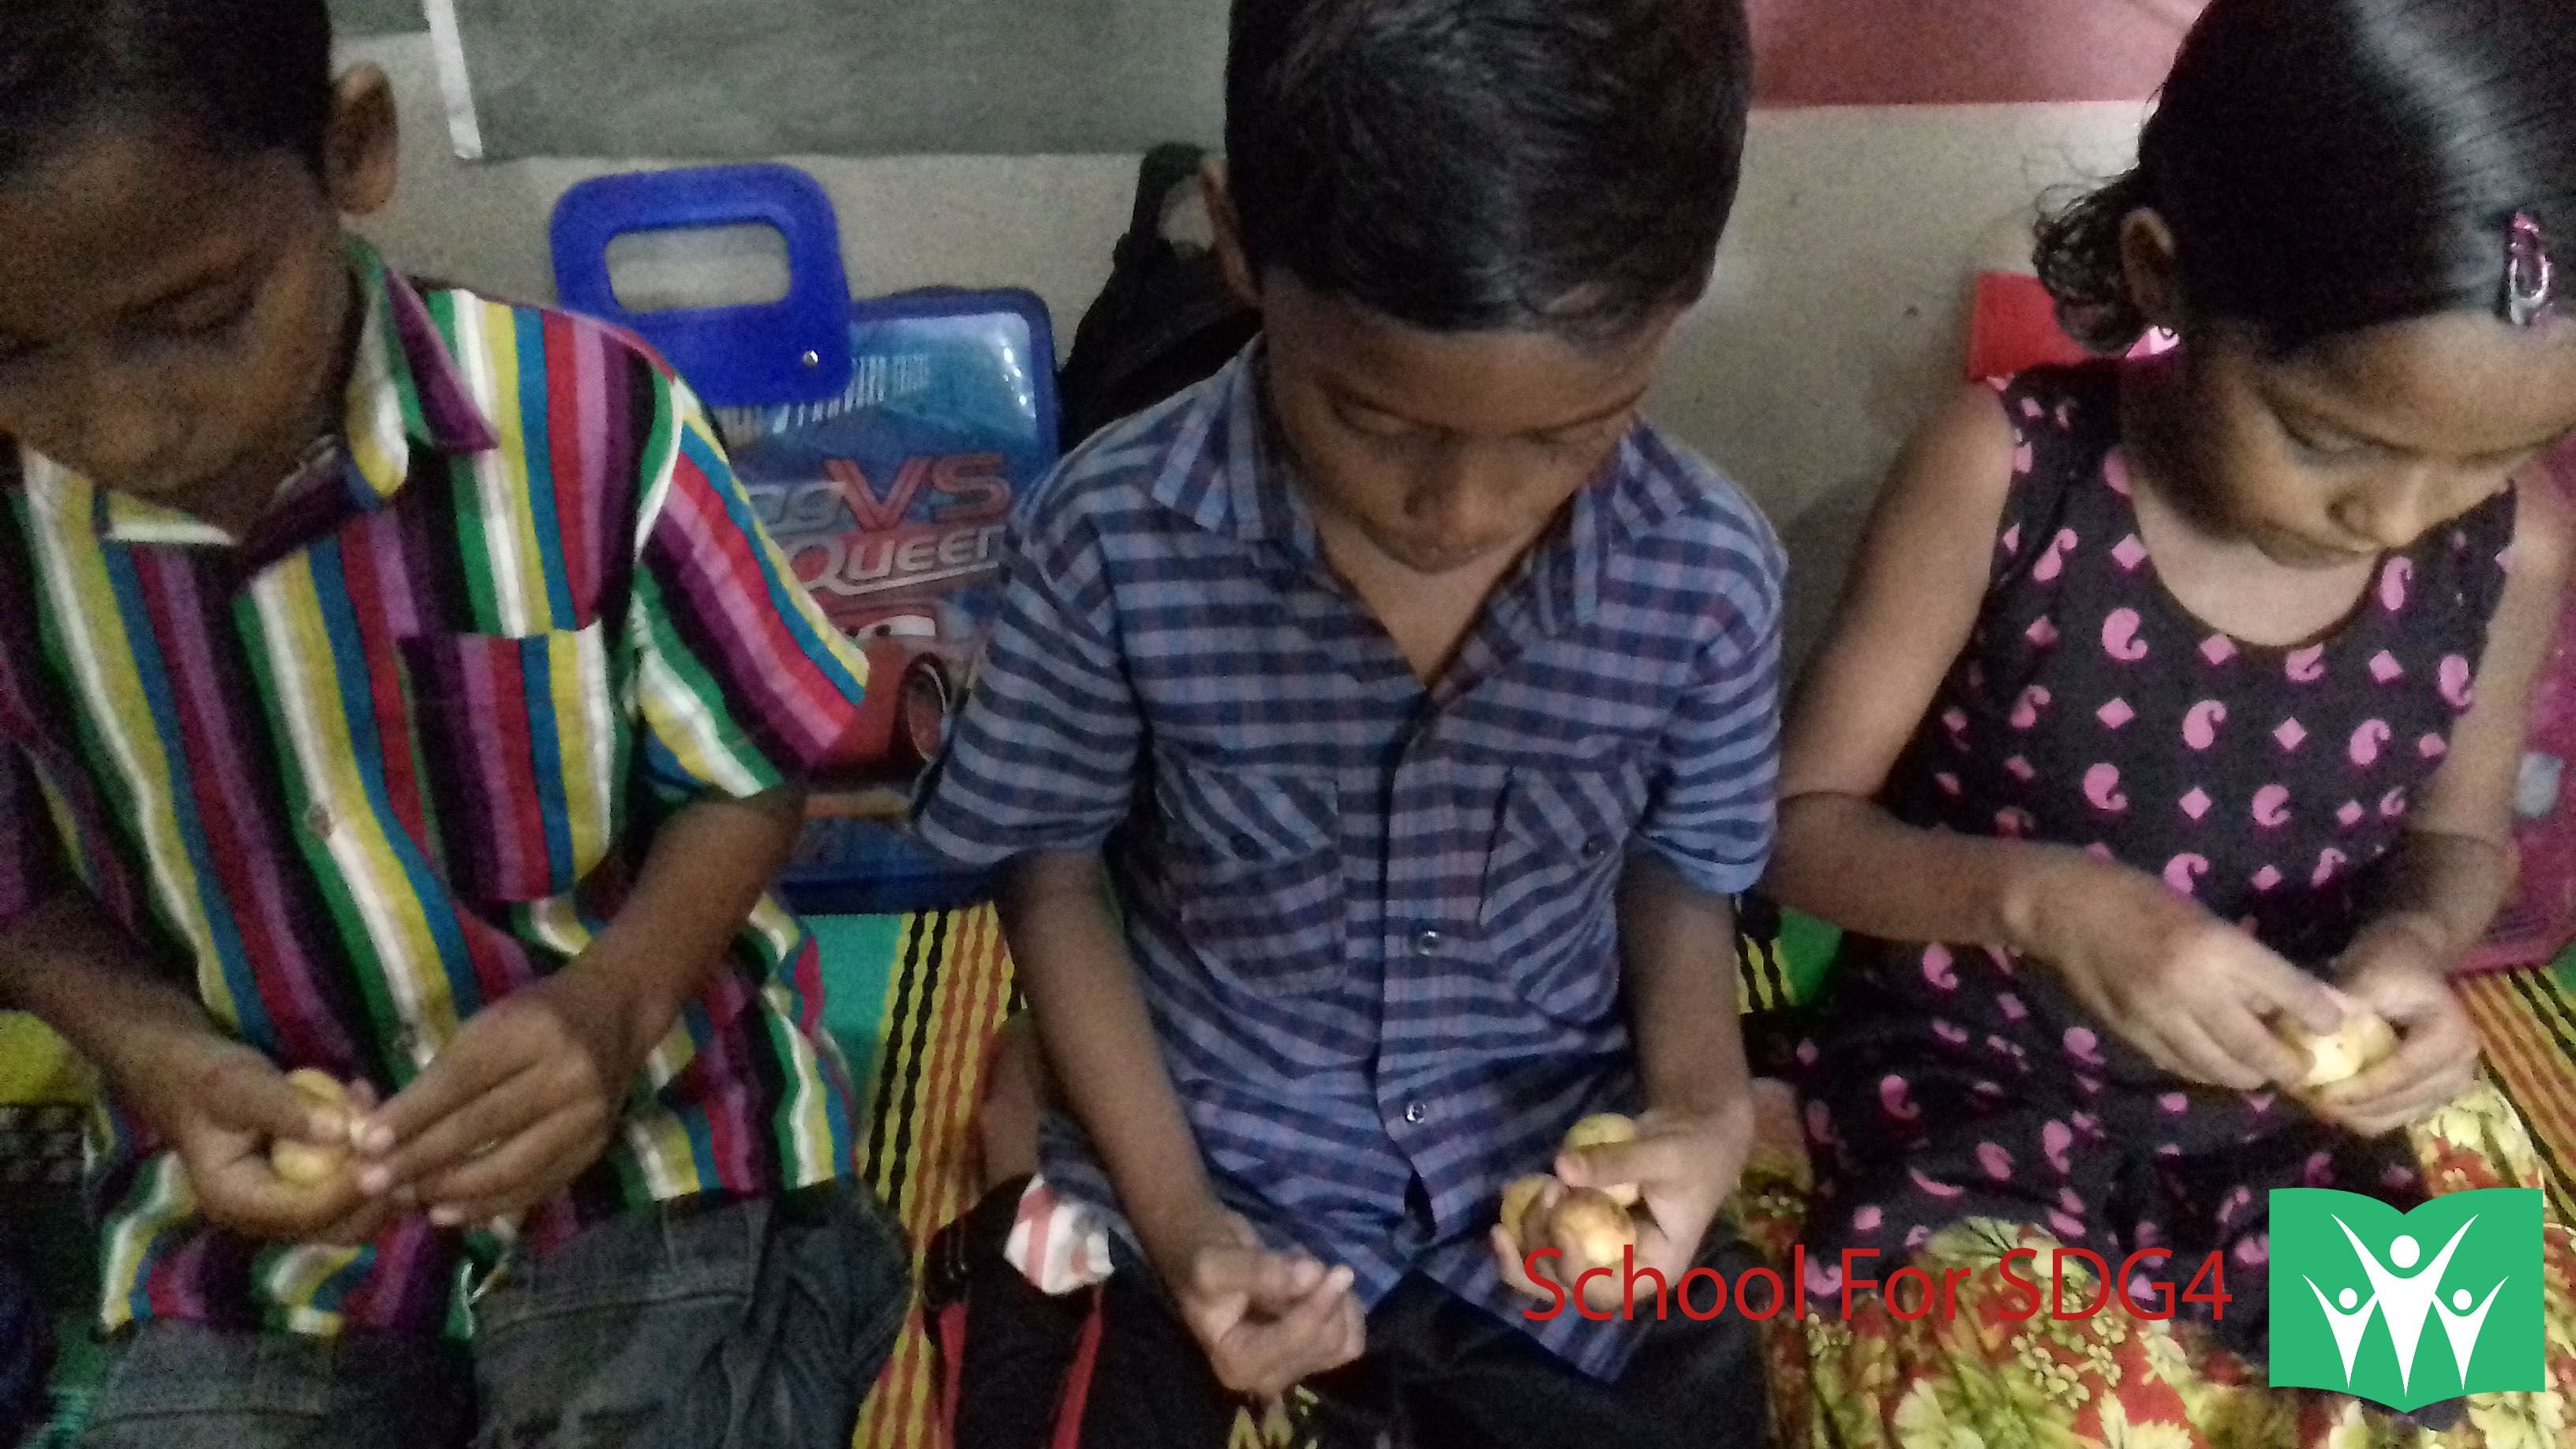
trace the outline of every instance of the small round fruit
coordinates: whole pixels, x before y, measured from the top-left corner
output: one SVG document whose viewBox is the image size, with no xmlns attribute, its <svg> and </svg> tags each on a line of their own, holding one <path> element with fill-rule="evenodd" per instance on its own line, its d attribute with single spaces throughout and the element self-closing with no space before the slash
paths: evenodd
<svg viewBox="0 0 2576 1449">
<path fill-rule="evenodd" d="M 1532 1206 L 1541 1204 L 1552 1187 L 1558 1186 L 1557 1179 L 1545 1174 L 1536 1174 L 1517 1179 L 1507 1186 L 1502 1195 L 1499 1216 L 1499 1224 L 1516 1246 L 1525 1244 L 1529 1241 L 1523 1230 Z"/>
<path fill-rule="evenodd" d="M 1572 1189 L 1556 1204 L 1549 1217 L 1550 1237 L 1565 1257 L 1565 1281 L 1571 1283 L 1578 1274 L 1596 1268 L 1618 1269 L 1637 1240 L 1635 1224 L 1628 1211 L 1606 1192 L 1593 1189 Z"/>
<path fill-rule="evenodd" d="M 1570 1153 L 1594 1147 L 1616 1145 L 1634 1141 L 1640 1133 L 1636 1123 L 1625 1115 L 1606 1113 L 1580 1119 L 1566 1134 L 1561 1148 Z M 1639 1199 L 1639 1189 L 1635 1183 L 1620 1183 L 1601 1188 L 1623 1207 L 1633 1207 Z"/>
<path fill-rule="evenodd" d="M 2304 1054 L 2310 1066 L 2300 1083 L 2301 1090 L 2313 1090 L 2348 1080 L 2392 1054 L 2397 1046 L 2395 1033 L 2387 1021 L 2375 1013 L 2364 1011 L 2351 1014 L 2337 1030 L 2320 1036 L 2286 1021 L 2277 1032 L 2283 1042 Z"/>
<path fill-rule="evenodd" d="M 346 1145 L 320 1145 L 296 1139 L 273 1140 L 268 1151 L 272 1169 L 280 1179 L 299 1187 L 316 1187 L 328 1183 L 346 1170 L 351 1156 Z M 351 1100 L 345 1086 L 327 1074 L 310 1069 L 300 1069 L 288 1075 L 289 1086 L 310 1105 L 347 1116 Z"/>
</svg>

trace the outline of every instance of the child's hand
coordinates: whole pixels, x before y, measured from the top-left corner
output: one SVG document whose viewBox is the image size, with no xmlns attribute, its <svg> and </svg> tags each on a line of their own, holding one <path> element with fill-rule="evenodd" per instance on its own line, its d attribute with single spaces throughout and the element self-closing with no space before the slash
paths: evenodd
<svg viewBox="0 0 2576 1449">
<path fill-rule="evenodd" d="M 609 963 L 586 956 L 547 979 L 487 1007 L 469 1020 L 422 1074 L 361 1126 L 359 1186 L 372 1197 L 395 1195 L 422 1205 L 443 1228 L 484 1223 L 523 1212 L 565 1189 L 600 1157 L 617 1125 L 625 1096 L 659 1032 L 649 1028 Z"/>
<path fill-rule="evenodd" d="M 1638 1239 L 1633 1260 L 1637 1271 L 1659 1271 L 1667 1284 L 1676 1284 L 1695 1262 L 1708 1229 L 1739 1180 L 1751 1147 L 1754 1121 L 1751 1097 L 1743 1096 L 1715 1110 L 1691 1112 L 1652 1109 L 1637 1119 L 1638 1135 L 1630 1141 L 1564 1153 L 1555 1164 L 1556 1175 L 1570 1187 L 1608 1188 L 1632 1183 L 1639 1189 Z M 1595 1312 L 1617 1311 L 1621 1303 L 1622 1272 L 1586 1283 L 1583 1295 Z M 1519 1260 L 1500 1264 L 1507 1284 L 1541 1299 L 1551 1296 Z M 1557 1260 L 1543 1260 L 1536 1266 L 1572 1294 L 1574 1273 Z M 1509 1261 L 1513 1244 L 1497 1236 L 1497 1255 Z"/>
<path fill-rule="evenodd" d="M 1204 1349 L 1218 1380 L 1231 1391 L 1263 1398 L 1274 1398 L 1305 1379 L 1355 1361 L 1365 1349 L 1365 1324 L 1348 1267 L 1326 1267 L 1309 1256 L 1268 1250 L 1242 1217 L 1216 1208 L 1184 1235 L 1186 1240 L 1157 1255 L 1157 1266 L 1186 1326 Z"/>
<path fill-rule="evenodd" d="M 2332 1031 L 2342 1020 L 2342 1008 L 2324 983 L 2145 873 L 2076 855 L 2043 884 L 2031 954 L 2052 967 L 2086 1011 L 2164 1070 L 2188 1078 L 2241 1091 L 2297 1084 L 2307 1066 L 2267 1025 L 2267 1019 L 2284 1015 L 2319 1033 Z"/>
<path fill-rule="evenodd" d="M 2401 922 L 2382 922 L 2364 930 L 2343 959 L 2343 990 L 2383 1017 L 2398 1032 L 2399 1046 L 2394 1054 L 2350 1079 L 2321 1089 L 2314 1102 L 2319 1114 L 2363 1136 L 2374 1136 L 2401 1128 L 2461 1096 L 2474 1083 L 2480 1047 L 2473 1024 L 2447 981 L 2443 959 L 2432 940 Z"/>
<path fill-rule="evenodd" d="M 280 1242 L 356 1244 L 371 1238 L 395 1214 L 391 1205 L 372 1202 L 360 1193 L 352 1173 L 307 1187 L 280 1178 L 270 1162 L 270 1145 L 280 1139 L 326 1148 L 348 1146 L 352 1124 L 341 1111 L 317 1108 L 291 1086 L 285 1073 L 255 1050 L 225 1038 L 209 1036 L 190 1060 L 169 1063 L 160 1077 L 161 1090 L 127 1094 L 181 1161 L 204 1219 L 247 1237 Z"/>
</svg>

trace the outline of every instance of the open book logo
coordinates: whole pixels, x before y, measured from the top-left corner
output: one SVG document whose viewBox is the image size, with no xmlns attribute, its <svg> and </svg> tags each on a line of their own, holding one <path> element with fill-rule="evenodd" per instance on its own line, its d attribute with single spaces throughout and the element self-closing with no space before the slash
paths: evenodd
<svg viewBox="0 0 2576 1449">
<path fill-rule="evenodd" d="M 2282 1189 L 2270 1194 L 2271 1383 L 2346 1392 L 2404 1411 L 2469 1393 L 2543 1390 L 2542 1193 L 2535 1189 L 2494 1189 L 2447 1194 L 2405 1213 L 2369 1197 L 2325 1189 Z"/>
</svg>

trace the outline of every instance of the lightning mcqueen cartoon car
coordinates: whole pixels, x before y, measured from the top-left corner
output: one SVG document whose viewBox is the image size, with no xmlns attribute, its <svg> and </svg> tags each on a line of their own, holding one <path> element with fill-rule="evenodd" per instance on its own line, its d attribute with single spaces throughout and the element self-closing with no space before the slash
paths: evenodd
<svg viewBox="0 0 2576 1449">
<path fill-rule="evenodd" d="M 973 659 L 971 647 L 943 634 L 938 617 L 919 606 L 845 622 L 843 626 L 860 648 L 869 668 L 868 685 L 859 715 L 834 752 L 832 763 L 838 768 L 899 773 L 917 770 L 935 756 L 943 742 L 952 709 L 970 683 Z"/>
</svg>

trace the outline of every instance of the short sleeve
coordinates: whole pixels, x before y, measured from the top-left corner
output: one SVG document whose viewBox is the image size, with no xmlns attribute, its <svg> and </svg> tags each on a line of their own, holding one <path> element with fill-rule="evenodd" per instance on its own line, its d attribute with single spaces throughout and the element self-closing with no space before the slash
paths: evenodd
<svg viewBox="0 0 2576 1449">
<path fill-rule="evenodd" d="M 635 708 L 643 723 L 640 758 L 654 785 L 670 798 L 709 793 L 744 799 L 797 781 L 826 762 L 856 720 L 866 683 L 865 661 L 798 583 L 781 552 L 763 528 L 693 396 L 673 382 L 665 395 L 670 414 L 669 441 L 645 462 L 636 569 L 625 633 L 634 657 Z"/>
<path fill-rule="evenodd" d="M 1115 608 L 1098 540 L 1078 526 L 1065 527 L 1041 510 L 1013 531 L 1006 596 L 971 693 L 947 748 L 923 785 L 915 824 L 924 843 L 963 864 L 990 865 L 1030 852 L 1095 850 L 1129 813 L 1142 732 L 1140 713 L 1119 650 Z"/>
<path fill-rule="evenodd" d="M 51 898 L 70 882 L 51 812 L 23 750 L 0 743 L 0 926 L 10 925 Z"/>
<path fill-rule="evenodd" d="M 1764 530 L 1758 548 L 1724 559 L 1712 607 L 1720 622 L 1666 728 L 1661 766 L 1639 837 L 1695 888 L 1713 895 L 1734 895 L 1752 888 L 1767 866 L 1775 838 L 1780 736 L 1781 582 L 1784 570 L 1777 547 Z"/>
</svg>

